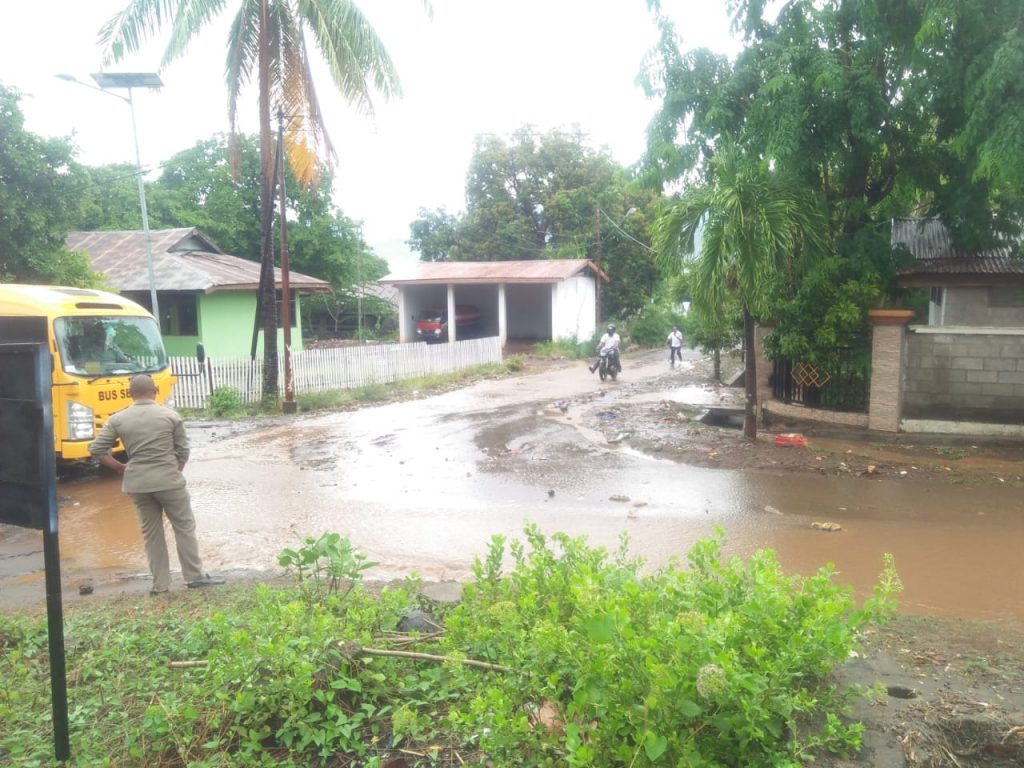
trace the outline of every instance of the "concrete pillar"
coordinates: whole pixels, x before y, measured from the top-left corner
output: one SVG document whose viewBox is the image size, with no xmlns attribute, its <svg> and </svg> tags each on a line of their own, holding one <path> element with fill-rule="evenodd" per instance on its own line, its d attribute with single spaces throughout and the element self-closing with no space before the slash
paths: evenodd
<svg viewBox="0 0 1024 768">
<path fill-rule="evenodd" d="M 767 357 L 764 350 L 764 340 L 766 335 L 774 330 L 774 325 L 768 324 L 756 324 L 754 331 L 754 358 L 756 370 L 756 395 L 762 421 L 763 422 L 767 404 L 772 396 L 772 390 L 770 380 L 773 370 L 773 363 Z"/>
<path fill-rule="evenodd" d="M 502 283 L 498 285 L 498 334 L 501 347 L 504 348 L 507 341 L 506 289 L 506 285 Z"/>
<path fill-rule="evenodd" d="M 867 313 L 874 323 L 872 338 L 872 365 L 868 422 L 869 429 L 898 433 L 902 416 L 903 390 L 902 382 L 906 327 L 914 312 L 908 310 L 871 310 Z"/>
<path fill-rule="evenodd" d="M 406 303 L 405 290 L 404 286 L 398 286 L 398 321 L 399 343 L 408 343 L 414 340 L 414 319 L 406 316 Z"/>
<path fill-rule="evenodd" d="M 447 306 L 448 328 L 448 341 L 451 342 L 457 341 L 457 320 L 455 299 L 454 284 L 447 284 Z"/>
</svg>

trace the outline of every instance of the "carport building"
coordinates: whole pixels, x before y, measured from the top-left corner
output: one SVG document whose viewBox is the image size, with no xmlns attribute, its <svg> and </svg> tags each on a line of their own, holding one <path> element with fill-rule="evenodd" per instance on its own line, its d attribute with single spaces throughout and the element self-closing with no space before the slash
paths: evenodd
<svg viewBox="0 0 1024 768">
<path fill-rule="evenodd" d="M 401 342 L 416 341 L 415 322 L 426 311 L 434 309 L 446 310 L 448 317 L 456 317 L 456 306 L 471 305 L 479 309 L 480 321 L 472 333 L 477 336 L 498 336 L 503 346 L 509 340 L 551 340 L 563 338 L 589 339 L 596 330 L 599 289 L 598 281 L 609 282 L 607 277 L 591 260 L 542 260 L 473 262 L 423 262 L 412 265 L 400 274 L 390 274 L 378 281 L 398 288 L 399 333 Z M 452 322 L 449 326 L 449 340 L 459 340 L 458 328 Z"/>
</svg>

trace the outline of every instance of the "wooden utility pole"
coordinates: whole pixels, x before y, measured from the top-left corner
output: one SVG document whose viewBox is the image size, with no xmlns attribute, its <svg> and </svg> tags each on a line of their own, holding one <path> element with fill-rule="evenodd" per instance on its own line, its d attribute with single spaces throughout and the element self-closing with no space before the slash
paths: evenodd
<svg viewBox="0 0 1024 768">
<path fill-rule="evenodd" d="M 600 274 L 602 254 L 601 225 L 601 209 L 598 207 L 595 212 L 595 234 L 596 240 L 595 261 L 598 271 L 598 275 L 596 275 L 596 328 L 600 328 L 602 321 L 601 291 L 602 279 Z"/>
</svg>

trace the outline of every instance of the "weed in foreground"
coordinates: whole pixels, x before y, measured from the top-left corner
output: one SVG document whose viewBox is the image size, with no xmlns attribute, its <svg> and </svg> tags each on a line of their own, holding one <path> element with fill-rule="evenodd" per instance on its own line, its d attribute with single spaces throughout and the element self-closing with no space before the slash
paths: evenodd
<svg viewBox="0 0 1024 768">
<path fill-rule="evenodd" d="M 324 534 L 280 555 L 297 576 L 297 588 L 277 590 L 259 586 L 207 596 L 184 592 L 167 601 L 127 600 L 68 611 L 67 627 L 73 751 L 77 766 L 198 766 L 383 765 L 399 750 L 408 765 L 579 766 L 802 766 L 823 752 L 841 752 L 859 745 L 860 727 L 841 718 L 846 697 L 831 685 L 829 674 L 852 651 L 861 628 L 890 616 L 900 584 L 889 557 L 874 596 L 859 608 L 828 566 L 809 578 L 784 575 L 770 550 L 743 559 L 723 559 L 721 533 L 694 546 L 685 568 L 676 563 L 646 574 L 639 559 L 629 557 L 626 540 L 613 555 L 561 533 L 546 537 L 529 525 L 522 541 L 494 537 L 458 604 L 444 615 L 445 633 L 418 638 L 394 633 L 398 618 L 417 604 L 416 592 L 402 587 L 369 592 L 360 580 L 368 561 L 338 534 Z M 38 727 L 49 711 L 44 618 L 7 616 L 0 618 L 0 764 L 49 766 L 49 729 Z"/>
</svg>

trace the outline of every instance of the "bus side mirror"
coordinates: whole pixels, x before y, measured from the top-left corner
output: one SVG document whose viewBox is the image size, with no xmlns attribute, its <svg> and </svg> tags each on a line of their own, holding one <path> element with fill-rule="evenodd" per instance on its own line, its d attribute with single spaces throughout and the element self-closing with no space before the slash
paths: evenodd
<svg viewBox="0 0 1024 768">
<path fill-rule="evenodd" d="M 202 343 L 198 343 L 196 349 L 196 358 L 199 364 L 204 364 L 206 357 L 204 345 Z"/>
</svg>

